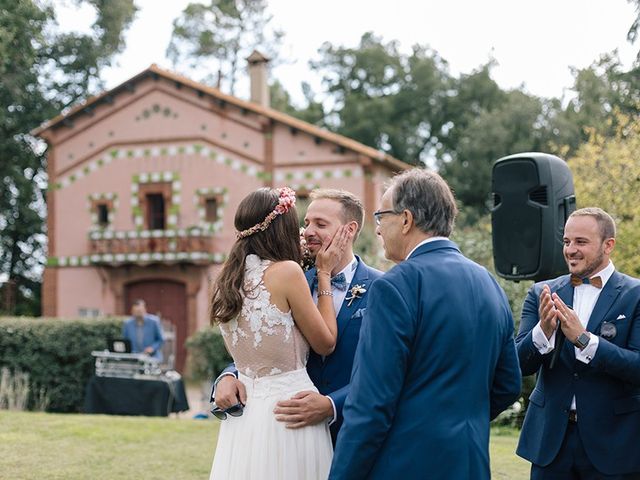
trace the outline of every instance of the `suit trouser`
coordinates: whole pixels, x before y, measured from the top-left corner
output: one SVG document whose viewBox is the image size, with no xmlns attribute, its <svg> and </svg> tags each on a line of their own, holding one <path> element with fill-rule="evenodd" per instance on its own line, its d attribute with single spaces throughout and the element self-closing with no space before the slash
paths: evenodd
<svg viewBox="0 0 640 480">
<path fill-rule="evenodd" d="M 531 471 L 531 480 L 640 480 L 640 472 L 620 475 L 607 475 L 600 472 L 595 468 L 587 456 L 580 436 L 578 423 L 569 423 L 565 435 L 562 445 L 557 455 L 551 463 L 545 467 L 532 464 Z"/>
</svg>

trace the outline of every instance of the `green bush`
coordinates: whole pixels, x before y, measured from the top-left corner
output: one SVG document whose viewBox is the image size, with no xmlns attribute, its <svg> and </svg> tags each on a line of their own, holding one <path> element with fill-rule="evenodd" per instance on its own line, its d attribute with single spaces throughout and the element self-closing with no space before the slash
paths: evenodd
<svg viewBox="0 0 640 480">
<path fill-rule="evenodd" d="M 188 370 L 190 378 L 195 381 L 203 381 L 215 379 L 218 375 L 232 360 L 226 349 L 221 335 L 217 327 L 209 327 L 195 333 L 187 339 L 186 344 L 189 354 Z"/>
<path fill-rule="evenodd" d="M 12 373 L 23 372 L 29 374 L 30 390 L 27 408 L 34 409 L 39 401 L 38 395 L 46 395 L 48 412 L 79 412 L 82 408 L 87 382 L 94 373 L 94 359 L 91 355 L 91 351 L 104 349 L 107 344 L 107 338 L 120 337 L 122 319 L 79 319 L 75 320 L 47 318 L 0 318 L 0 367 L 7 367 Z"/>
</svg>

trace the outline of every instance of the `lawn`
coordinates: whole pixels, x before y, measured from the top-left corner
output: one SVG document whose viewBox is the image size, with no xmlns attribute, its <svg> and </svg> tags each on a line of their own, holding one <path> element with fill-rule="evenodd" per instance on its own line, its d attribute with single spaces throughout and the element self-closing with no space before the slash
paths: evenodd
<svg viewBox="0 0 640 480">
<path fill-rule="evenodd" d="M 22 480 L 35 479 L 61 480 L 88 479 L 133 479 L 137 480 L 164 479 L 194 480 L 208 478 L 217 434 L 217 421 L 170 418 L 126 417 L 96 415 L 70 415 L 0 411 L 0 479 Z M 517 438 L 517 431 L 500 429 L 492 432 L 491 453 L 493 478 L 514 480 L 528 478 L 529 464 L 514 455 Z"/>
</svg>

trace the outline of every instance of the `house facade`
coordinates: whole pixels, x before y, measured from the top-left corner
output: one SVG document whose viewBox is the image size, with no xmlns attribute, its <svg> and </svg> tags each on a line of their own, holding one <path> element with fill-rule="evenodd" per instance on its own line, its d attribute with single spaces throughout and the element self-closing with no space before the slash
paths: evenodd
<svg viewBox="0 0 640 480">
<path fill-rule="evenodd" d="M 207 324 L 210 288 L 235 238 L 233 216 L 242 197 L 262 186 L 290 186 L 303 198 L 315 187 L 345 188 L 363 199 L 368 216 L 375 210 L 385 181 L 408 165 L 378 151 L 269 108 L 264 58 L 255 54 L 249 58 L 253 100 L 247 102 L 153 65 L 117 87 L 57 116 L 33 132 L 48 143 L 48 258 L 43 280 L 43 316 L 67 317 L 127 314 L 134 299 L 144 298 L 151 313 L 157 313 L 174 327 L 177 347 L 176 368 L 183 369 L 185 358 L 184 339 Z"/>
</svg>

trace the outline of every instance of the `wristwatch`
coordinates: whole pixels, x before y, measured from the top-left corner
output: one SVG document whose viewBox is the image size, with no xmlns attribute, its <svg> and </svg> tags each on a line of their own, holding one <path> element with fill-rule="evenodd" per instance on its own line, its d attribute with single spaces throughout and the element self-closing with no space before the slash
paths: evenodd
<svg viewBox="0 0 640 480">
<path fill-rule="evenodd" d="M 581 350 L 588 346 L 588 345 L 590 341 L 590 336 L 586 331 L 576 337 L 575 342 L 576 346 L 580 348 Z"/>
</svg>

